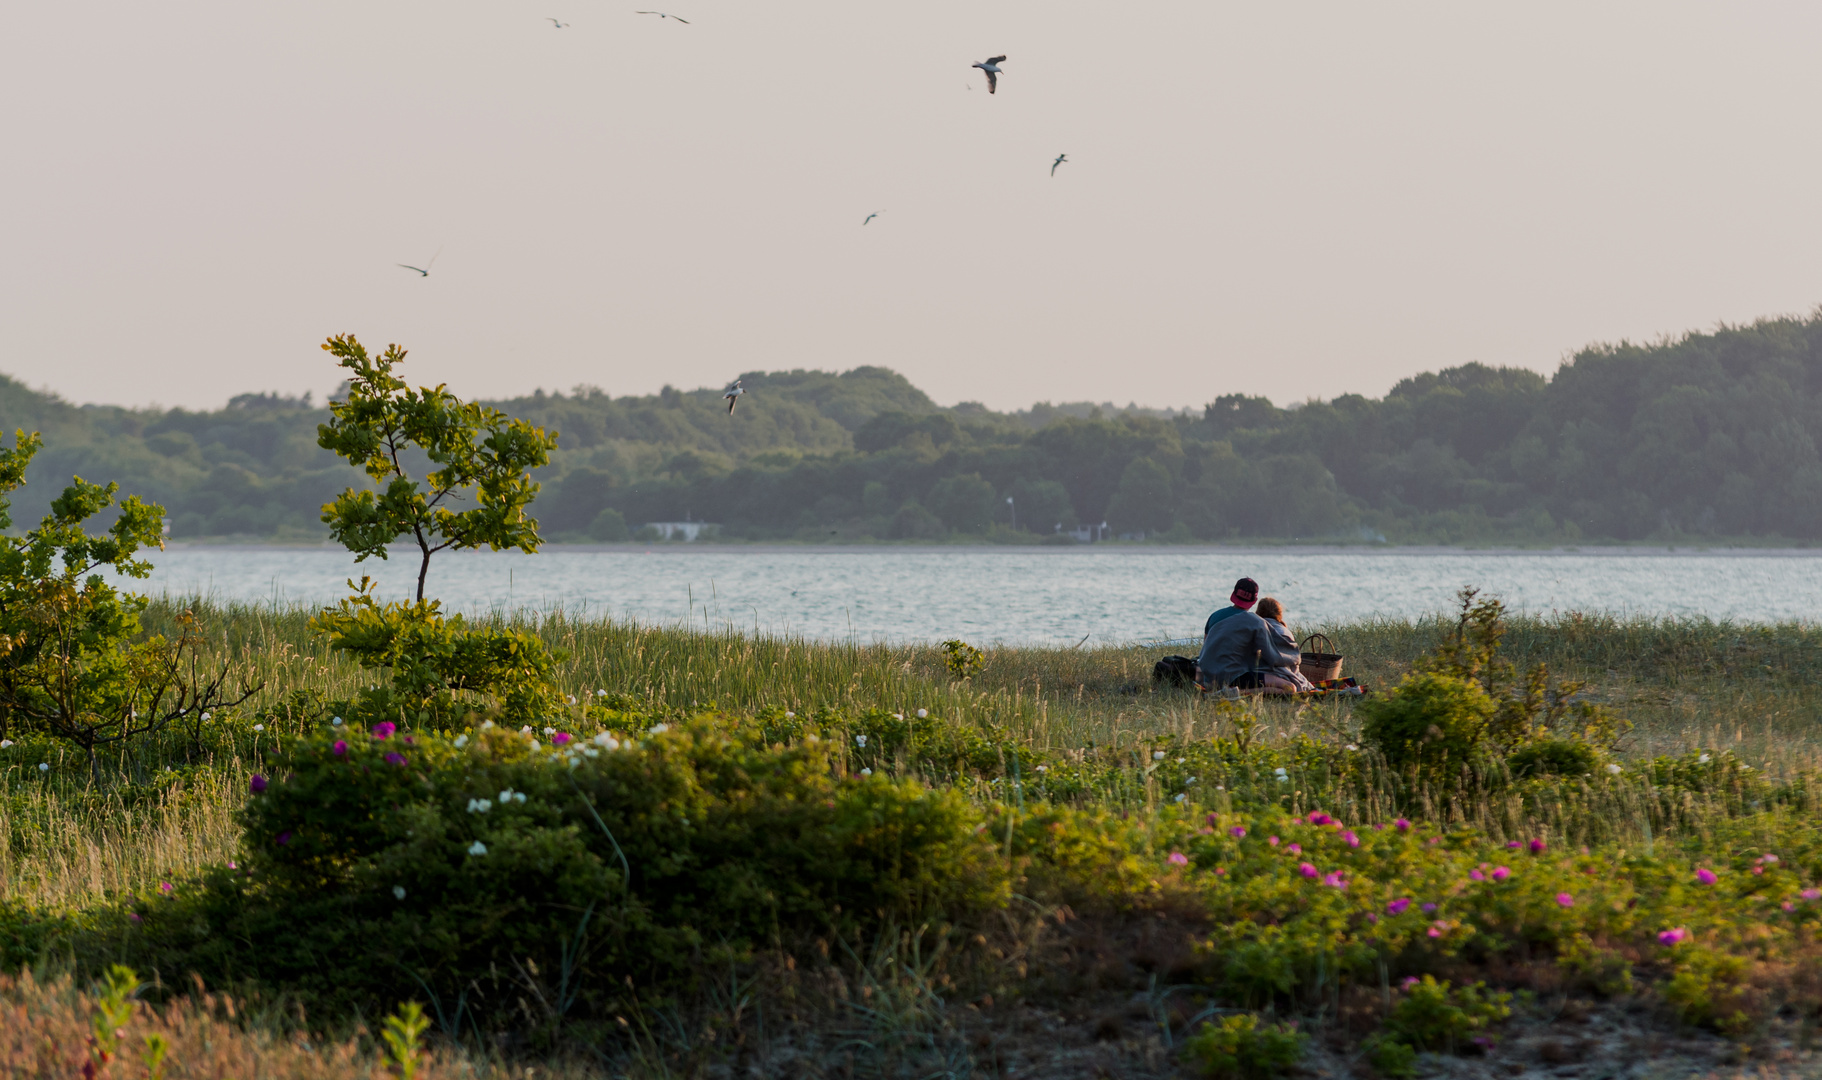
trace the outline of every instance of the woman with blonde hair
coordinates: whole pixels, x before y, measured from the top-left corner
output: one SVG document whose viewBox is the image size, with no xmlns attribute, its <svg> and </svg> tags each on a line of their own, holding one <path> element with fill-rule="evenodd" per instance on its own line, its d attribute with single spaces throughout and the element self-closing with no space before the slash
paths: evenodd
<svg viewBox="0 0 1822 1080">
<path fill-rule="evenodd" d="M 1258 602 L 1255 613 L 1265 621 L 1274 642 L 1281 651 L 1295 657 L 1301 656 L 1294 637 L 1285 625 L 1285 613 L 1279 601 L 1271 597 L 1263 597 Z M 1261 674 L 1267 685 L 1295 692 L 1314 690 L 1313 684 L 1299 672 L 1297 661 L 1287 666 L 1274 667 Z"/>
</svg>

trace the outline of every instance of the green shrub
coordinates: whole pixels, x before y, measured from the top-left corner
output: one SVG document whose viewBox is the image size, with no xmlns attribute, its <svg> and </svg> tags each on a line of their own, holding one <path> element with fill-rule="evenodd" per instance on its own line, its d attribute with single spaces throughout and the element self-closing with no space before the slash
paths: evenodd
<svg viewBox="0 0 1822 1080">
<path fill-rule="evenodd" d="M 1368 1062 L 1379 1075 L 1394 1080 L 1405 1080 L 1416 1075 L 1417 1051 L 1409 1045 L 1383 1033 L 1376 1033 L 1363 1042 L 1362 1047 Z"/>
<path fill-rule="evenodd" d="M 1429 974 L 1407 981 L 1405 991 L 1391 1011 L 1384 1024 L 1386 1034 L 1419 1050 L 1454 1053 L 1471 1039 L 1482 1038 L 1491 1025 L 1510 1016 L 1510 993 L 1486 993 L 1484 982 L 1453 989 L 1448 981 L 1438 982 Z"/>
<path fill-rule="evenodd" d="M 1748 963 L 1744 958 L 1718 953 L 1702 945 L 1686 944 L 1675 949 L 1675 973 L 1662 990 L 1663 998 L 1673 1006 L 1684 1023 L 1712 1028 L 1727 1035 L 1743 1035 L 1754 1026 L 1752 1000 L 1745 983 Z"/>
<path fill-rule="evenodd" d="M 673 728 L 581 739 L 490 726 L 457 736 L 334 728 L 292 742 L 276 755 L 277 772 L 244 810 L 246 866 L 216 870 L 169 901 L 142 902 L 135 910 L 164 970 L 197 970 L 213 982 L 254 981 L 288 990 L 337 1016 L 428 993 L 447 1013 L 460 1003 L 480 1026 L 524 1025 L 517 999 L 543 1001 L 548 1021 L 610 1019 L 631 985 L 659 993 L 689 985 L 707 967 L 742 960 L 758 947 L 805 948 L 817 937 L 867 935 L 883 924 L 963 919 L 1006 901 L 1005 865 L 961 796 L 879 776 L 862 781 L 833 778 L 826 742 L 769 748 L 704 718 Z"/>
<path fill-rule="evenodd" d="M 1294 1068 L 1303 1056 L 1308 1039 L 1291 1024 L 1260 1025 L 1255 1014 L 1238 1014 L 1222 1018 L 1219 1024 L 1206 1023 L 1185 1042 L 1185 1053 L 1203 1076 L 1216 1080 L 1263 1080 L 1284 1075 Z"/>
<path fill-rule="evenodd" d="M 1600 765 L 1601 757 L 1595 747 L 1582 740 L 1547 738 L 1532 741 L 1516 749 L 1508 758 L 1508 767 L 1516 777 L 1576 777 L 1590 775 Z"/>
<path fill-rule="evenodd" d="M 1488 727 L 1498 707 L 1478 684 L 1457 676 L 1429 671 L 1409 673 L 1389 694 L 1363 699 L 1354 712 L 1361 722 L 1362 738 L 1384 756 L 1389 764 L 1401 772 L 1415 771 L 1422 779 L 1437 780 L 1486 760 Z"/>
</svg>

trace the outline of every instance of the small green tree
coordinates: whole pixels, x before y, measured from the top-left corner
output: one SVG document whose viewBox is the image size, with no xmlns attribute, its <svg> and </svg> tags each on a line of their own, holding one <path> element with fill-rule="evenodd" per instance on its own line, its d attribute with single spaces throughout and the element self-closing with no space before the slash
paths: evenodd
<svg viewBox="0 0 1822 1080">
<path fill-rule="evenodd" d="M 535 635 L 501 628 L 472 629 L 423 595 L 430 559 L 439 550 L 483 547 L 534 552 L 542 545 L 537 522 L 525 512 L 539 489 L 528 470 L 546 464 L 558 437 L 490 408 L 460 401 L 443 387 L 411 389 L 393 373 L 406 352 L 392 344 L 376 359 L 351 335 L 332 337 L 323 345 L 350 374 L 346 400 L 332 403 L 332 420 L 319 427 L 319 444 L 348 459 L 384 487 L 380 491 L 348 489 L 322 511 L 333 536 L 361 559 L 387 556 L 387 545 L 409 535 L 421 553 L 415 601 L 382 603 L 372 596 L 372 579 L 349 583 L 353 595 L 310 619 L 311 629 L 368 669 L 387 669 L 391 685 L 364 688 L 352 711 L 365 720 L 423 723 L 493 706 L 513 722 L 529 722 L 551 713 L 560 701 L 553 678 L 557 656 Z M 410 475 L 409 462 L 420 454 L 434 466 L 419 479 Z M 451 507 L 469 499 L 476 505 L 464 511 Z"/>
<path fill-rule="evenodd" d="M 243 685 L 236 696 L 227 692 L 229 665 L 206 667 L 200 657 L 202 637 L 190 612 L 181 613 L 176 640 L 155 636 L 140 640 L 145 597 L 117 590 L 101 573 L 105 568 L 128 578 L 145 578 L 153 567 L 138 555 L 144 548 L 162 548 L 163 508 L 131 496 L 119 501 L 117 517 L 102 535 L 89 535 L 84 523 L 114 505 L 118 484 L 98 485 L 75 477 L 37 527 L 20 536 L 0 536 L 0 738 L 20 730 L 38 732 L 73 743 L 87 754 L 93 775 L 99 749 L 118 746 L 130 752 L 134 741 L 209 710 L 245 702 L 259 687 Z M 14 448 L 0 447 L 0 530 L 11 526 L 5 494 L 23 485 L 25 469 L 43 444 L 39 436 L 18 431 Z"/>
<path fill-rule="evenodd" d="M 382 490 L 348 488 L 322 512 L 334 538 L 363 560 L 371 556 L 388 558 L 387 545 L 409 535 L 421 552 L 416 599 L 422 602 L 431 555 L 444 549 L 514 548 L 533 553 L 541 544 L 537 521 L 524 512 L 540 488 L 528 471 L 547 464 L 558 437 L 492 408 L 460 401 L 443 386 L 412 389 L 392 372 L 407 352 L 392 344 L 376 359 L 350 334 L 331 337 L 323 345 L 349 373 L 347 399 L 331 403 L 332 419 L 319 427 L 319 443 L 363 469 Z M 409 474 L 408 462 L 415 452 L 426 456 L 433 467 L 420 480 Z M 476 505 L 463 511 L 451 508 L 470 497 Z"/>
</svg>

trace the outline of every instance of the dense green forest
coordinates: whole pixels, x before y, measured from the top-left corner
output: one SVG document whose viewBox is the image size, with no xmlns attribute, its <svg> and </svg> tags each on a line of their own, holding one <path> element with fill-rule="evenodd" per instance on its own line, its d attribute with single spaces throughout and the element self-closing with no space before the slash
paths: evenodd
<svg viewBox="0 0 1822 1080">
<path fill-rule="evenodd" d="M 1068 404 L 1000 414 L 973 403 L 941 408 L 899 374 L 880 368 L 744 374 L 748 395 L 730 418 L 716 388 L 616 399 L 590 386 L 490 403 L 561 434 L 536 510 L 552 540 L 621 540 L 647 522 L 693 520 L 718 523 L 722 539 L 1065 541 L 1058 531 L 1105 521 L 1114 534 L 1166 541 L 1280 539 L 1463 543 L 1616 540 L 1814 539 L 1822 536 L 1822 309 L 1807 318 L 1770 319 L 1647 345 L 1599 345 L 1583 349 L 1547 379 L 1531 371 L 1471 364 L 1402 380 L 1382 400 L 1353 395 L 1280 407 L 1265 398 L 1228 395 L 1182 411 Z M 169 507 L 173 538 L 321 539 L 320 506 L 359 477 L 314 441 L 328 410 L 305 399 L 251 393 L 209 412 L 71 404 L 0 376 L 0 425 L 44 432 L 46 445 L 17 501 L 17 521 L 34 521 L 71 475 L 107 481 Z"/>
</svg>

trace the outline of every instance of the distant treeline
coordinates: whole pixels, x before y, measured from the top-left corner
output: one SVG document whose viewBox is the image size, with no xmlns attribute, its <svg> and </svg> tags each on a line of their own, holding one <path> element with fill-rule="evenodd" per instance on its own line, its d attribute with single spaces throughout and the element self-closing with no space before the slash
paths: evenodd
<svg viewBox="0 0 1822 1080">
<path fill-rule="evenodd" d="M 649 521 L 710 521 L 729 539 L 1031 539 L 1105 521 L 1113 534 L 1168 540 L 1341 539 L 1405 542 L 1763 539 L 1822 538 L 1822 315 L 1762 321 L 1649 345 L 1591 346 L 1546 379 L 1530 371 L 1473 364 L 1405 379 L 1380 400 L 1354 395 L 1280 408 L 1263 398 L 1230 395 L 1182 412 L 1074 404 L 1001 414 L 972 403 L 942 409 L 900 375 L 881 368 L 746 374 L 741 407 L 728 417 L 716 388 L 615 399 L 591 387 L 491 403 L 562 435 L 535 511 L 553 540 L 623 539 Z M 303 399 L 244 393 L 216 412 L 71 405 L 0 376 L 0 425 L 43 431 L 46 442 L 15 510 L 16 521 L 33 521 L 72 474 L 109 481 L 169 508 L 174 537 L 321 538 L 320 505 L 360 477 L 314 443 L 327 410 Z"/>
</svg>

